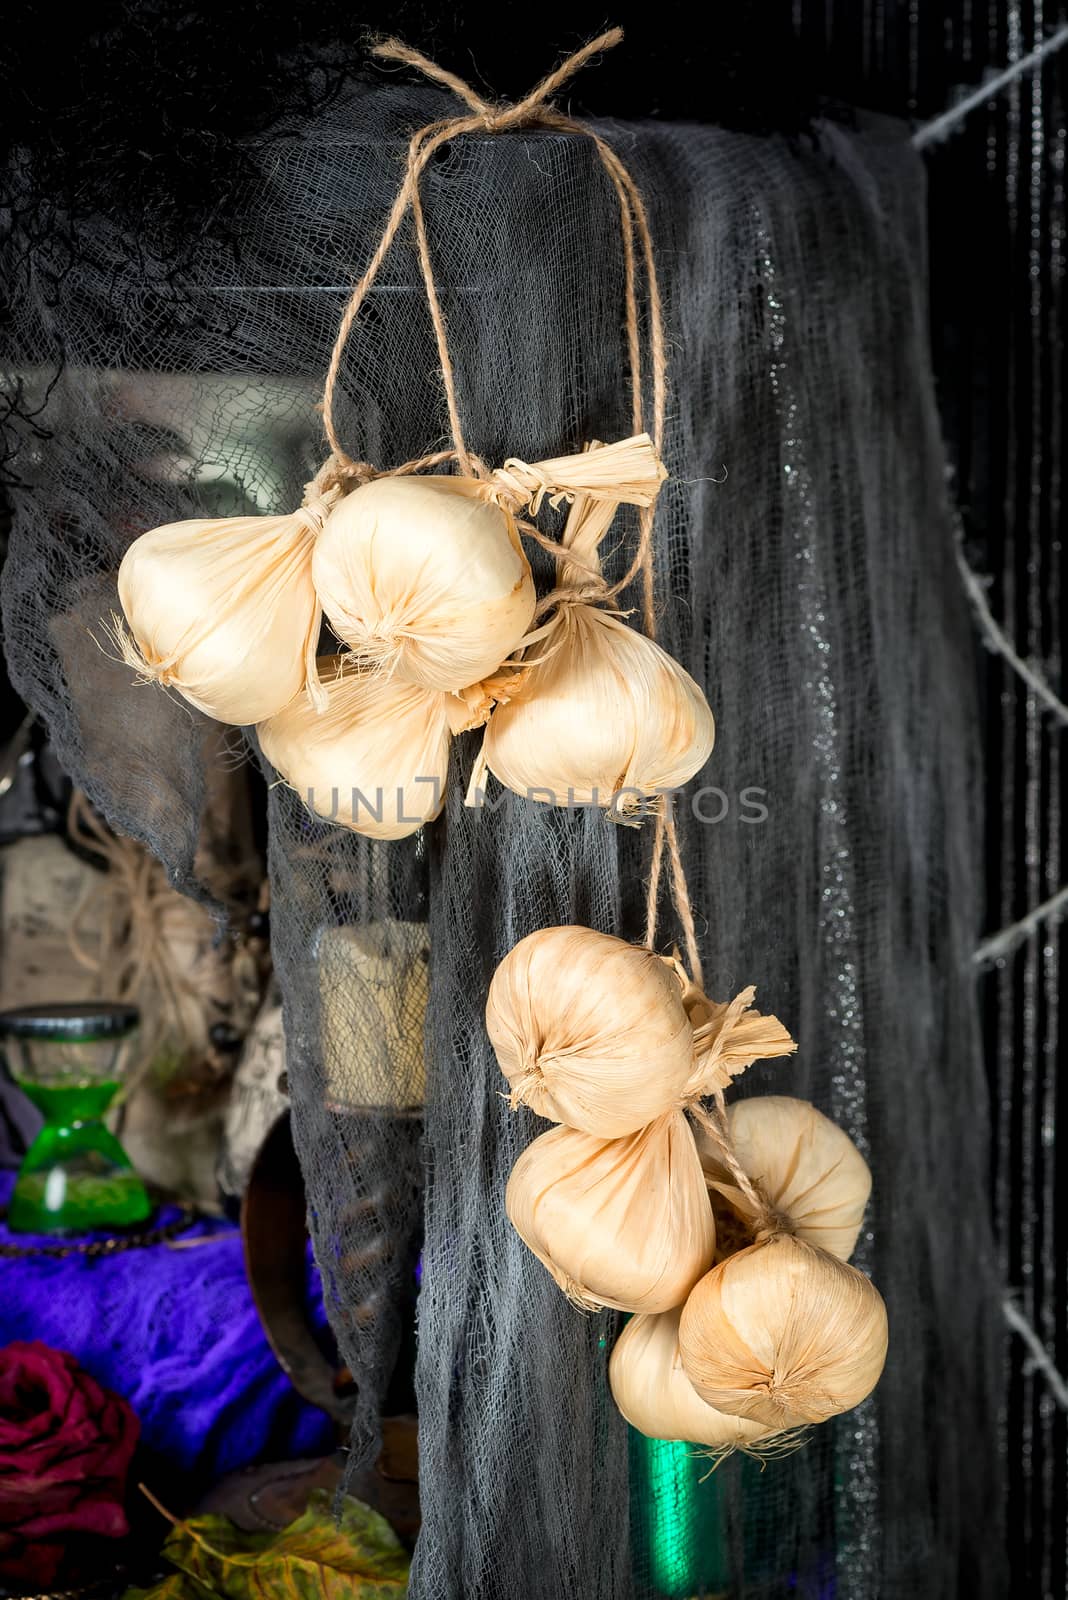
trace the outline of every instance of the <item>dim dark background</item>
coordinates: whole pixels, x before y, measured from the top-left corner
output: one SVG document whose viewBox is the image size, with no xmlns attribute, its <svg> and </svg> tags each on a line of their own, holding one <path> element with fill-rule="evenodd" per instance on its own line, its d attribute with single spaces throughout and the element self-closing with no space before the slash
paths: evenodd
<svg viewBox="0 0 1068 1600">
<path fill-rule="evenodd" d="M 18 234 L 58 278 L 86 242 L 83 225 L 100 210 L 130 225 L 146 254 L 179 264 L 207 233 L 225 237 L 230 198 L 246 173 L 244 141 L 282 131 L 362 73 L 372 36 L 394 32 L 487 91 L 516 98 L 567 51 L 617 21 L 628 39 L 567 92 L 575 113 L 706 121 L 805 138 L 816 115 L 849 119 L 851 106 L 878 109 L 920 124 L 1055 29 L 1065 9 L 1003 0 L 800 0 L 739 4 L 498 5 L 444 10 L 417 3 L 199 3 L 87 4 L 78 13 L 16 2 L 0 22 L 6 144 L 21 171 Z M 1065 439 L 1063 316 L 1066 51 L 928 153 L 932 361 L 969 560 L 992 580 L 988 598 L 1020 650 L 1062 691 L 1061 478 Z M 989 1191 L 1005 1283 L 1064 1372 L 1068 1367 L 1068 1172 L 1057 1173 L 1056 1120 L 1068 1092 L 1059 1079 L 1059 932 L 1050 924 L 980 981 L 994 1128 Z M 987 931 L 1010 923 L 1061 886 L 1061 742 L 1015 679 L 976 644 L 986 721 Z M 1066 1594 L 1066 1420 L 1007 1333 L 1005 1415 L 990 1422 L 1007 1455 L 1014 1594 L 1056 1597 Z M 0 687 L 0 738 L 7 739 L 24 714 L 4 680 Z M 6 461 L 9 492 L 18 493 L 17 462 Z M 6 293 L 18 294 L 18 260 L 6 277 Z"/>
</svg>

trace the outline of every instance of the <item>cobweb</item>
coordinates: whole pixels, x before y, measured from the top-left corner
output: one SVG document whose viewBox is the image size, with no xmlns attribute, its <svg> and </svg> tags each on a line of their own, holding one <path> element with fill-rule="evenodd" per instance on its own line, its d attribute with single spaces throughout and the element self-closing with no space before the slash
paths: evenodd
<svg viewBox="0 0 1068 1600">
<path fill-rule="evenodd" d="M 654 1595 L 1000 1597 L 996 1448 L 998 1296 L 986 1216 L 986 1102 L 968 969 L 979 926 L 973 657 L 957 587 L 926 336 L 923 174 L 902 129 L 876 122 L 852 134 L 825 124 L 805 143 L 670 125 L 602 125 L 647 195 L 666 296 L 673 366 L 656 558 L 660 637 L 705 686 L 720 728 L 716 752 L 678 807 L 709 990 L 722 999 L 749 982 L 801 1042 L 797 1058 L 752 1070 L 742 1089 L 807 1095 L 849 1131 L 873 1164 L 875 1193 L 857 1259 L 884 1291 L 892 1324 L 889 1364 L 874 1398 L 762 1472 L 732 1460 L 709 1479 L 687 1448 L 629 1440 L 605 1380 L 617 1318 L 578 1315 L 505 1223 L 502 1193 L 511 1164 L 540 1124 L 507 1108 L 482 1021 L 494 964 L 528 931 L 567 920 L 639 938 L 649 839 L 592 812 L 547 809 L 512 797 L 476 813 L 462 806 L 477 736 L 456 741 L 446 814 L 415 840 L 379 846 L 309 817 L 285 786 L 270 791 L 271 938 L 284 1001 L 289 1077 L 315 1247 L 341 1352 L 360 1385 L 351 1462 L 370 1460 L 423 1237 L 417 1376 L 423 1521 L 410 1588 L 417 1600 L 646 1600 Z M 433 91 L 365 89 L 264 151 L 225 242 L 208 237 L 178 270 L 101 217 L 63 267 L 29 253 L 13 347 L 22 481 L 3 594 L 6 646 L 15 685 L 46 722 L 64 765 L 115 826 L 147 843 L 188 892 L 204 802 L 205 719 L 156 688 L 139 686 L 95 644 L 123 550 L 141 530 L 184 515 L 292 508 L 323 453 L 314 407 L 347 287 L 367 261 L 400 178 L 407 134 L 454 105 Z M 426 208 L 469 444 L 485 461 L 545 457 L 629 432 L 616 204 L 586 140 L 543 132 L 469 137 L 444 151 L 425 177 Z M 339 424 L 351 454 L 386 466 L 446 443 L 437 363 L 410 239 L 401 238 L 347 350 Z M 404 1049 L 372 983 L 321 985 L 323 945 L 371 922 L 388 960 L 374 981 L 411 1008 Z M 425 1108 L 415 999 L 430 932 Z"/>
</svg>

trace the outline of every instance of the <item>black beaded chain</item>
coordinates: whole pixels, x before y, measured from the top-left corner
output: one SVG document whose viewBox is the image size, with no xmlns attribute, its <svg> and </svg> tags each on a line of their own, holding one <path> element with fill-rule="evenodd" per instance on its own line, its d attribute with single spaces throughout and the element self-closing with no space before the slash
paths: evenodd
<svg viewBox="0 0 1068 1600">
<path fill-rule="evenodd" d="M 154 1228 L 107 1239 L 57 1244 L 32 1244 L 24 1245 L 0 1243 L 0 1258 L 46 1257 L 52 1259 L 63 1259 L 80 1256 L 90 1259 L 108 1257 L 134 1249 L 146 1247 L 166 1242 L 190 1228 L 197 1219 L 197 1208 L 187 1205 L 181 1207 L 179 1215 L 171 1220 Z M 0 1210 L 0 1222 L 6 1217 L 6 1210 Z"/>
</svg>

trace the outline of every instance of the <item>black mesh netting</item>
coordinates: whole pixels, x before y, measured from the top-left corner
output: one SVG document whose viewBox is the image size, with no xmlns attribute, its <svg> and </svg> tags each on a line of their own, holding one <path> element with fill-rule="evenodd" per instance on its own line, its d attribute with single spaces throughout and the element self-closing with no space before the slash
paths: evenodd
<svg viewBox="0 0 1068 1600">
<path fill-rule="evenodd" d="M 743 1088 L 806 1094 L 847 1128 L 871 1159 L 876 1188 L 858 1259 L 884 1290 L 891 1319 L 890 1361 L 876 1397 L 764 1472 L 730 1461 L 710 1480 L 683 1449 L 632 1444 L 606 1390 L 615 1318 L 577 1314 L 505 1223 L 504 1180 L 537 1119 L 509 1112 L 481 1018 L 493 965 L 527 931 L 571 919 L 638 937 L 649 834 L 516 800 L 475 813 L 461 803 L 478 736 L 457 740 L 446 815 L 413 841 L 378 846 L 308 817 L 284 786 L 270 792 L 273 947 L 285 1001 L 289 1075 L 318 1258 L 341 1351 L 361 1386 L 353 1459 L 369 1457 L 423 1224 L 417 1379 L 424 1519 L 410 1591 L 421 1600 L 618 1600 L 629 1595 L 1000 1596 L 994 1354 L 998 1305 L 987 1230 L 985 1099 L 968 970 L 977 931 L 974 664 L 952 564 L 950 520 L 926 348 L 922 169 L 899 130 L 885 125 L 796 144 L 693 127 L 605 125 L 651 204 L 673 362 L 656 564 L 661 638 L 705 685 L 719 724 L 718 748 L 679 813 L 710 992 L 725 998 L 751 980 L 802 1043 L 797 1059 L 753 1069 Z M 363 91 L 293 137 L 269 144 L 228 230 L 239 250 L 205 240 L 178 273 L 100 217 L 65 263 L 27 257 L 14 352 L 24 414 L 17 521 L 4 582 L 4 622 L 12 675 L 74 776 L 115 825 L 146 841 L 188 889 L 203 802 L 206 721 L 156 688 L 136 687 L 89 635 L 112 606 L 118 557 L 138 531 L 185 514 L 292 508 L 322 455 L 315 404 L 347 286 L 367 261 L 398 183 L 407 133 L 455 104 L 435 93 L 394 88 Z M 558 133 L 515 133 L 454 144 L 428 172 L 424 192 L 470 446 L 486 461 L 547 456 L 629 432 L 616 204 L 586 140 Z M 340 425 L 352 454 L 386 466 L 444 443 L 440 380 L 409 236 L 402 236 L 348 348 Z M 428 926 L 431 969 L 425 1123 L 400 1112 L 421 1097 L 422 1043 L 413 1031 Z"/>
</svg>

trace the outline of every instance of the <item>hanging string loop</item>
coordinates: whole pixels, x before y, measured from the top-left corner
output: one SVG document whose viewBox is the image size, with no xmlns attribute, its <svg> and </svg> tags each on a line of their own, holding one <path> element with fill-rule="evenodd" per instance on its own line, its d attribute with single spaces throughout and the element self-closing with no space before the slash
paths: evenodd
<svg viewBox="0 0 1068 1600">
<path fill-rule="evenodd" d="M 632 433 L 645 434 L 644 372 L 638 287 L 639 259 L 647 302 L 651 415 L 647 428 L 657 452 L 661 451 L 666 410 L 667 368 L 663 310 L 650 223 L 641 191 L 614 147 L 592 126 L 558 109 L 552 98 L 595 56 L 621 43 L 623 30 L 613 27 L 594 38 L 562 62 L 515 104 L 491 104 L 463 79 L 393 38 L 377 45 L 373 53 L 381 60 L 407 66 L 451 91 L 466 108 L 466 114 L 438 119 L 411 135 L 403 178 L 368 266 L 353 290 L 341 316 L 325 379 L 321 410 L 331 456 L 318 478 L 318 490 L 369 481 L 382 473 L 347 454 L 338 435 L 334 406 L 342 361 L 351 330 L 406 217 L 411 214 L 423 285 L 435 338 L 453 448 L 389 469 L 392 475 L 418 471 L 450 459 L 466 477 L 486 479 L 491 476 L 466 445 L 445 316 L 433 266 L 421 193 L 421 178 L 436 152 L 447 144 L 470 134 L 500 134 L 527 128 L 560 132 L 590 140 L 618 203 L 624 279 L 624 323 L 630 379 Z M 657 809 L 647 901 L 645 940 L 651 947 L 656 941 L 661 867 L 666 854 L 669 863 L 671 888 L 693 976 L 700 983 L 701 969 L 694 918 L 669 797 L 663 797 Z M 641 575 L 643 625 L 648 636 L 656 638 L 653 549 L 654 505 L 640 508 L 638 545 L 623 576 L 610 586 L 590 572 L 584 599 L 610 601 Z"/>
<path fill-rule="evenodd" d="M 623 36 L 621 28 L 607 30 L 567 58 L 522 99 L 511 105 L 492 105 L 463 80 L 409 47 L 391 39 L 374 47 L 376 57 L 409 66 L 453 92 L 467 107 L 470 114 L 438 120 L 414 132 L 409 143 L 404 177 L 370 261 L 342 313 L 325 380 L 321 409 L 331 456 L 329 481 L 334 484 L 368 481 L 379 473 L 367 463 L 355 461 L 345 450 L 337 432 L 334 403 L 344 352 L 353 326 L 406 216 L 411 212 L 422 279 L 435 336 L 452 441 L 452 457 L 465 477 L 485 476 L 465 442 L 445 317 L 431 259 L 421 195 L 421 177 L 436 152 L 446 144 L 468 134 L 506 132 L 532 126 L 580 135 L 592 142 L 618 200 L 624 261 L 624 313 L 632 393 L 632 432 L 644 433 L 643 378 L 637 281 L 637 255 L 641 254 L 648 298 L 652 405 L 651 435 L 658 450 L 662 439 L 666 389 L 666 352 L 660 294 L 648 217 L 637 185 L 613 148 L 591 126 L 563 113 L 550 100 L 592 57 L 618 44 Z M 651 554 L 652 508 L 642 513 L 639 545 L 622 586 L 642 572 L 647 624 L 653 616 Z M 410 462 L 391 472 L 415 471 Z"/>
</svg>

